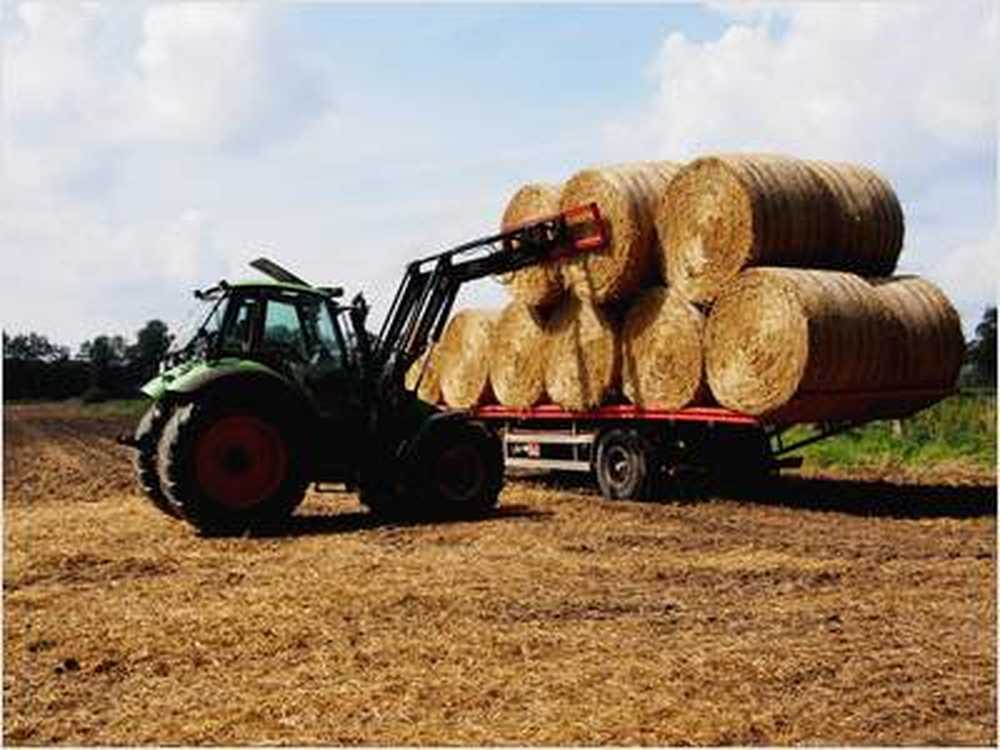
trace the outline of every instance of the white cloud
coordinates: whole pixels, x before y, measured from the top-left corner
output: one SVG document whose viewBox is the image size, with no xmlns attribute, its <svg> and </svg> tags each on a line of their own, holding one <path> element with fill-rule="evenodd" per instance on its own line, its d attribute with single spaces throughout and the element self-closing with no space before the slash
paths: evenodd
<svg viewBox="0 0 1000 750">
<path fill-rule="evenodd" d="M 2 114 L 3 181 L 0 196 L 0 241 L 6 261 L 0 268 L 4 325 L 60 331 L 78 341 L 106 327 L 112 330 L 142 321 L 115 322 L 114 301 L 132 293 L 134 316 L 160 315 L 151 301 L 163 304 L 161 289 L 179 286 L 186 290 L 218 275 L 225 262 L 213 244 L 213 213 L 219 212 L 219 175 L 210 172 L 229 152 L 246 156 L 295 135 L 303 122 L 327 108 L 325 76 L 302 62 L 280 39 L 281 26 L 270 6 L 229 3 L 123 4 L 24 2 L 0 20 L 3 59 Z M 182 176 L 165 168 L 179 157 L 197 168 Z M 198 196 L 186 195 L 192 181 L 205 188 Z"/>
<path fill-rule="evenodd" d="M 218 147 L 255 141 L 262 129 L 293 128 L 329 105 L 319 71 L 309 68 L 294 50 L 284 49 L 274 32 L 280 28 L 270 7 L 262 4 L 209 2 L 154 4 L 123 9 L 95 3 L 29 3 L 19 4 L 15 19 L 5 35 L 4 94 L 4 122 L 23 140 L 39 148 L 43 142 L 71 138 L 93 147 L 109 147 L 149 141 Z"/>
<path fill-rule="evenodd" d="M 748 24 L 748 9 L 735 7 L 740 19 L 717 40 L 699 44 L 676 32 L 668 36 L 651 68 L 658 89 L 647 117 L 649 132 L 661 152 L 687 156 L 709 150 L 784 149 L 819 157 L 872 159 L 882 167 L 908 174 L 930 172 L 943 158 L 980 153 L 994 142 L 997 111 L 997 12 L 995 3 L 865 3 L 789 3 L 767 9 L 767 17 Z M 774 15 L 787 24 L 781 33 L 775 32 Z"/>
<path fill-rule="evenodd" d="M 124 134 L 158 140 L 218 144 L 240 135 L 243 130 L 266 118 L 279 93 L 271 83 L 267 66 L 273 62 L 265 56 L 267 17 L 263 6 L 235 4 L 178 3 L 150 7 L 143 16 L 142 41 L 134 57 L 139 74 L 131 82 L 134 100 L 128 102 L 130 111 L 122 126 Z"/>
<path fill-rule="evenodd" d="M 842 2 L 718 4 L 713 7 L 733 22 L 717 40 L 698 42 L 676 32 L 666 37 L 648 70 L 656 89 L 647 109 L 632 119 L 610 123 L 606 135 L 611 142 L 633 143 L 633 151 L 684 159 L 711 152 L 760 150 L 866 163 L 882 171 L 896 187 L 907 215 L 907 239 L 901 266 L 921 269 L 931 280 L 940 280 L 965 311 L 996 298 L 996 173 L 1000 34 L 997 3 L 983 2 Z"/>
</svg>

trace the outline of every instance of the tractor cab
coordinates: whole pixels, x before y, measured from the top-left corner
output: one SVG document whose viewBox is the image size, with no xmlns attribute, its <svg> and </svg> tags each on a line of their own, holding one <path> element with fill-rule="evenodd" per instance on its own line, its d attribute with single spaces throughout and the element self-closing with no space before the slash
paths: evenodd
<svg viewBox="0 0 1000 750">
<path fill-rule="evenodd" d="M 146 393 L 156 398 L 166 391 L 185 392 L 224 375 L 267 371 L 303 394 L 321 417 L 343 417 L 344 405 L 353 401 L 360 375 L 359 340 L 346 314 L 354 308 L 339 305 L 336 301 L 342 294 L 342 288 L 311 287 L 275 265 L 273 274 L 282 278 L 231 283 L 223 281 L 213 287 L 195 292 L 195 297 L 208 306 L 208 312 L 187 343 L 164 360 L 161 374 L 143 388 Z M 255 264 L 271 263 L 262 259 Z"/>
</svg>

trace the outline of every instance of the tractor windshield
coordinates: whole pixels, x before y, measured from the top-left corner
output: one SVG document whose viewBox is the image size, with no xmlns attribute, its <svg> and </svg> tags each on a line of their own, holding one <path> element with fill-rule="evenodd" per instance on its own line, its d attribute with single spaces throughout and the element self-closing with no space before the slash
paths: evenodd
<svg viewBox="0 0 1000 750">
<path fill-rule="evenodd" d="M 174 340 L 181 344 L 169 350 L 162 365 L 168 368 L 188 360 L 204 357 L 221 329 L 226 307 L 226 295 L 214 295 L 199 298 L 196 308 L 191 311 Z"/>
</svg>

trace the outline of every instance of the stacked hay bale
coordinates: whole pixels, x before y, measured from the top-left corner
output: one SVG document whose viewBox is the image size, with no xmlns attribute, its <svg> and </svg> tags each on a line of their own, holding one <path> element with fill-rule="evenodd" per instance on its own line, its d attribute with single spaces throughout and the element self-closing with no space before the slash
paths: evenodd
<svg viewBox="0 0 1000 750">
<path fill-rule="evenodd" d="M 441 399 L 440 374 L 440 349 L 436 346 L 432 346 L 412 364 L 406 374 L 404 381 L 404 386 L 407 390 L 416 391 L 417 397 L 429 403 L 438 403 Z"/>
<path fill-rule="evenodd" d="M 658 270 L 655 216 L 667 186 L 681 166 L 674 163 L 653 161 L 586 169 L 572 176 L 562 187 L 533 182 L 517 190 L 505 209 L 501 225 L 504 230 L 569 208 L 594 202 L 600 206 L 609 242 L 601 251 L 574 255 L 555 265 L 543 264 L 526 268 L 501 279 L 514 299 L 500 315 L 488 357 L 491 388 L 482 396 L 495 398 L 506 406 L 526 408 L 550 399 L 568 409 L 590 409 L 618 396 L 621 391 L 621 327 L 629 301 L 652 284 L 663 284 Z M 448 406 L 463 406 L 445 386 L 452 359 L 442 356 L 442 395 Z"/>
<path fill-rule="evenodd" d="M 569 296 L 549 321 L 546 332 L 545 387 L 552 400 L 567 409 L 584 410 L 598 406 L 618 383 L 620 376 L 620 337 L 616 321 L 592 301 Z"/>
<path fill-rule="evenodd" d="M 529 306 L 540 307 L 550 306 L 562 296 L 564 284 L 559 265 L 546 263 L 526 267 L 500 278 L 501 282 L 507 285 L 514 300 Z M 504 212 L 501 223 L 501 230 L 506 231 L 533 220 L 558 213 L 561 187 L 557 185 L 538 183 L 530 183 L 520 188 L 510 200 Z"/>
<path fill-rule="evenodd" d="M 449 322 L 436 348 L 439 352 L 438 374 L 442 397 L 447 405 L 459 408 L 467 408 L 491 400 L 492 394 L 489 378 L 489 353 L 497 316 L 493 311 L 468 309 L 455 314 Z"/>
<path fill-rule="evenodd" d="M 778 421 L 830 421 L 894 416 L 912 411 L 936 399 L 954 384 L 965 352 L 958 315 L 942 293 L 923 279 L 907 277 L 868 280 L 851 273 L 780 268 L 755 268 L 742 273 L 726 287 L 714 305 L 707 328 L 705 353 L 709 385 L 721 405 Z"/>
<path fill-rule="evenodd" d="M 945 296 L 927 281 L 911 277 L 890 278 L 902 248 L 904 224 L 901 206 L 890 184 L 868 167 L 771 155 L 743 154 L 702 157 L 685 166 L 669 162 L 645 162 L 582 170 L 561 186 L 531 183 L 516 191 L 503 214 L 504 229 L 592 201 L 598 203 L 610 243 L 605 249 L 518 271 L 503 280 L 514 299 L 497 318 L 459 321 L 461 312 L 447 328 L 439 364 L 442 398 L 451 406 L 468 406 L 494 398 L 506 406 L 525 408 L 550 400 L 572 411 L 624 400 L 645 408 L 674 409 L 711 402 L 776 421 L 847 420 L 901 415 L 940 398 L 954 384 L 965 347 L 957 315 Z"/>
<path fill-rule="evenodd" d="M 656 278 L 656 261 L 657 245 L 655 215 L 670 181 L 680 166 L 671 162 L 641 162 L 580 171 L 568 181 L 562 191 L 559 207 L 563 210 L 593 202 L 598 204 L 605 222 L 609 239 L 608 247 L 601 252 L 577 254 L 565 263 L 563 272 L 568 286 L 575 296 L 602 305 L 626 299 Z"/>
<path fill-rule="evenodd" d="M 530 407 L 542 401 L 545 393 L 545 351 L 546 347 L 545 320 L 538 310 L 515 299 L 502 310 L 493 332 L 493 342 L 490 349 L 488 368 L 493 392 L 500 403 L 508 406 L 524 408 Z"/>
<path fill-rule="evenodd" d="M 955 383 L 964 347 L 958 316 L 945 296 L 928 282 L 913 278 L 891 278 L 903 244 L 903 216 L 898 199 L 889 184 L 870 169 L 854 165 L 808 161 L 770 155 L 738 155 L 701 158 L 691 163 L 673 179 L 658 216 L 662 266 L 673 291 L 710 311 L 705 331 L 706 374 L 712 395 L 724 406 L 779 422 L 869 419 L 907 414 L 940 398 Z"/>
<path fill-rule="evenodd" d="M 701 311 L 674 291 L 661 286 L 653 286 L 638 297 L 628 309 L 622 332 L 622 353 L 623 391 L 627 399 L 637 405 L 651 408 L 676 409 L 707 400 L 708 393 L 704 378 L 702 346 L 705 317 Z"/>
<path fill-rule="evenodd" d="M 778 266 L 852 271 L 867 276 L 884 276 L 894 271 L 903 241 L 903 216 L 897 197 L 889 184 L 873 171 L 856 165 L 810 161 L 775 155 L 742 154 L 699 158 L 683 169 L 671 183 L 656 218 L 661 241 L 661 265 L 667 282 L 688 300 L 709 305 L 729 281 L 744 268 L 752 266 Z"/>
</svg>

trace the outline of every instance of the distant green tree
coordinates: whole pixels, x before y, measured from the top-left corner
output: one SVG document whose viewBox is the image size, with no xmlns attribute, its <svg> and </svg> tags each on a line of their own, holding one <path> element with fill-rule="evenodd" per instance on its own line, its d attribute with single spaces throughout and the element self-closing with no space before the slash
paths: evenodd
<svg viewBox="0 0 1000 750">
<path fill-rule="evenodd" d="M 991 385 L 995 387 L 997 383 L 997 306 L 986 307 L 982 319 L 975 329 L 975 336 L 967 348 L 967 361 L 971 365 L 976 382 L 981 385 Z"/>
<path fill-rule="evenodd" d="M 87 384 L 87 364 L 69 359 L 69 348 L 51 342 L 44 336 L 33 332 L 11 336 L 5 331 L 3 337 L 4 380 L 3 399 L 60 399 L 82 394 Z"/>
<path fill-rule="evenodd" d="M 124 337 L 120 335 L 99 335 L 92 340 L 81 344 L 80 355 L 89 361 L 89 386 L 83 395 L 85 401 L 101 401 L 128 389 L 123 384 L 123 376 L 128 348 Z"/>
<path fill-rule="evenodd" d="M 49 341 L 47 337 L 33 332 L 11 336 L 3 332 L 3 355 L 5 359 L 48 362 L 52 362 L 69 357 L 69 348 L 56 345 Z"/>
<path fill-rule="evenodd" d="M 166 324 L 162 320 L 155 319 L 147 322 L 145 326 L 138 331 L 136 344 L 131 349 L 129 358 L 134 369 L 142 380 L 149 379 L 156 374 L 159 362 L 167 352 L 171 341 Z"/>
</svg>

